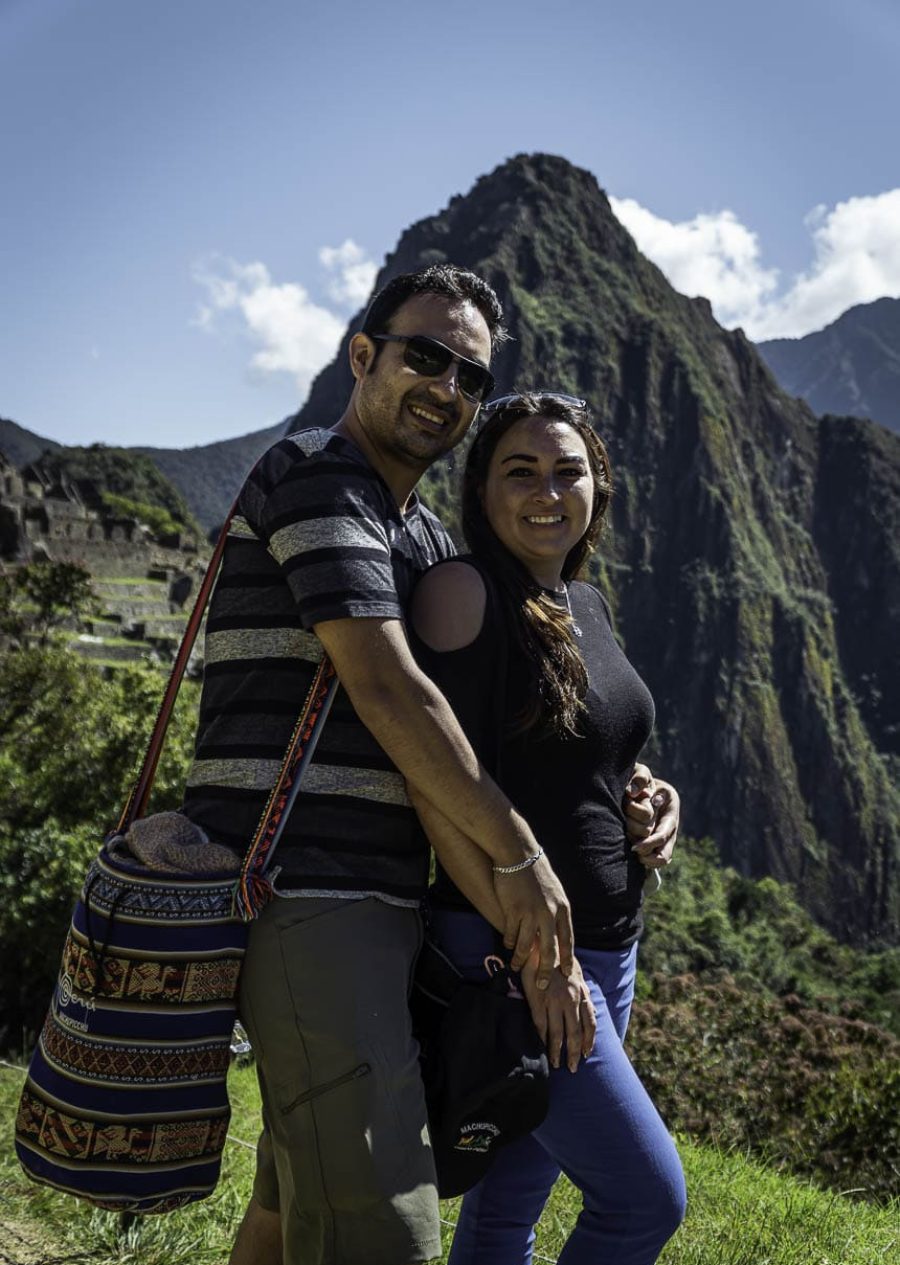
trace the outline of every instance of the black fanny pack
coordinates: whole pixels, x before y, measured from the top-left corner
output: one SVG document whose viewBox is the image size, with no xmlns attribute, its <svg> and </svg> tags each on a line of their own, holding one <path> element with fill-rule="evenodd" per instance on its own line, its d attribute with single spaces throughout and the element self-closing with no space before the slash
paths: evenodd
<svg viewBox="0 0 900 1265">
<path fill-rule="evenodd" d="M 440 1197 L 462 1195 L 485 1175 L 499 1148 L 531 1132 L 545 1118 L 549 1102 L 549 1068 L 546 1050 L 536 1030 L 517 978 L 498 954 L 486 957 L 484 980 L 468 981 L 431 939 L 426 938 L 417 966 L 411 1001 L 414 1031 L 420 1045 L 420 1058 Z"/>
</svg>

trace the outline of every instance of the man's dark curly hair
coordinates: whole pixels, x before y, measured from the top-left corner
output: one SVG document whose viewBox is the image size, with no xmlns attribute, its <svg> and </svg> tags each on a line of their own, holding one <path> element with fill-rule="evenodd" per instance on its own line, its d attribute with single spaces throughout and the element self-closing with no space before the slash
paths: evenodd
<svg viewBox="0 0 900 1265">
<path fill-rule="evenodd" d="M 396 311 L 409 299 L 420 294 L 436 294 L 453 300 L 470 302 L 480 311 L 488 326 L 493 352 L 509 337 L 503 323 L 503 310 L 497 295 L 490 285 L 474 273 L 452 264 L 437 264 L 416 272 L 400 274 L 387 283 L 373 298 L 363 319 L 361 332 L 367 335 L 389 332 L 389 324 Z"/>
</svg>

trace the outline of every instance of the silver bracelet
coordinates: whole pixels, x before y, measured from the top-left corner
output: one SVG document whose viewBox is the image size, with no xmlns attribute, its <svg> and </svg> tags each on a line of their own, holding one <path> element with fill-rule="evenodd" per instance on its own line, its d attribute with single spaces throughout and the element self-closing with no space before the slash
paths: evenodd
<svg viewBox="0 0 900 1265">
<path fill-rule="evenodd" d="M 496 864 L 492 866 L 493 873 L 498 874 L 511 874 L 519 872 L 534 865 L 544 854 L 544 848 L 540 846 L 537 852 L 520 862 L 510 865 L 501 866 Z"/>
</svg>

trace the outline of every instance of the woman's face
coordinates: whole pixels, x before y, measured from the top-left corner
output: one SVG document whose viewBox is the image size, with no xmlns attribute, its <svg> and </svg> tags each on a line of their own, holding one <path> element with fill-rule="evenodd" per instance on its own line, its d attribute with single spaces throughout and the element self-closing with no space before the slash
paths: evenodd
<svg viewBox="0 0 900 1265">
<path fill-rule="evenodd" d="M 547 587 L 558 587 L 565 558 L 588 529 L 593 506 L 594 481 L 585 444 L 578 431 L 565 421 L 531 415 L 513 424 L 498 443 L 490 462 L 482 495 L 485 512 L 492 529 L 506 548 L 529 569 L 536 580 Z"/>
</svg>

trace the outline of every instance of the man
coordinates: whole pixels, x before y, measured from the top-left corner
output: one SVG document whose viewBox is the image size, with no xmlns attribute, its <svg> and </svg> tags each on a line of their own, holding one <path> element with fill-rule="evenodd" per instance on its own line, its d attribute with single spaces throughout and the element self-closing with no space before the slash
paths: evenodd
<svg viewBox="0 0 900 1265">
<path fill-rule="evenodd" d="M 240 1009 L 257 1057 L 265 1113 L 253 1196 L 231 1258 L 233 1265 L 284 1260 L 287 1265 L 402 1265 L 440 1255 L 438 1212 L 422 1094 L 406 1005 L 409 978 L 421 936 L 418 911 L 428 866 L 405 792 L 404 779 L 458 825 L 499 866 L 529 865 L 497 878 L 497 896 L 506 918 L 506 941 L 520 966 L 538 937 L 542 980 L 571 961 L 571 924 L 565 895 L 527 826 L 479 765 L 443 696 L 417 667 L 406 641 L 402 612 L 418 573 L 453 550 L 439 522 L 419 504 L 413 489 L 424 470 L 463 438 L 493 383 L 487 365 L 503 335 L 501 307 L 491 288 L 473 274 L 444 266 L 396 278 L 376 297 L 349 348 L 354 387 L 345 413 L 332 429 L 306 431 L 282 440 L 264 456 L 243 489 L 207 623 L 206 668 L 195 762 L 184 808 L 213 837 L 243 851 L 251 837 L 318 660 L 327 652 L 342 684 L 274 861 L 275 898 L 253 926 L 242 976 Z"/>
</svg>

